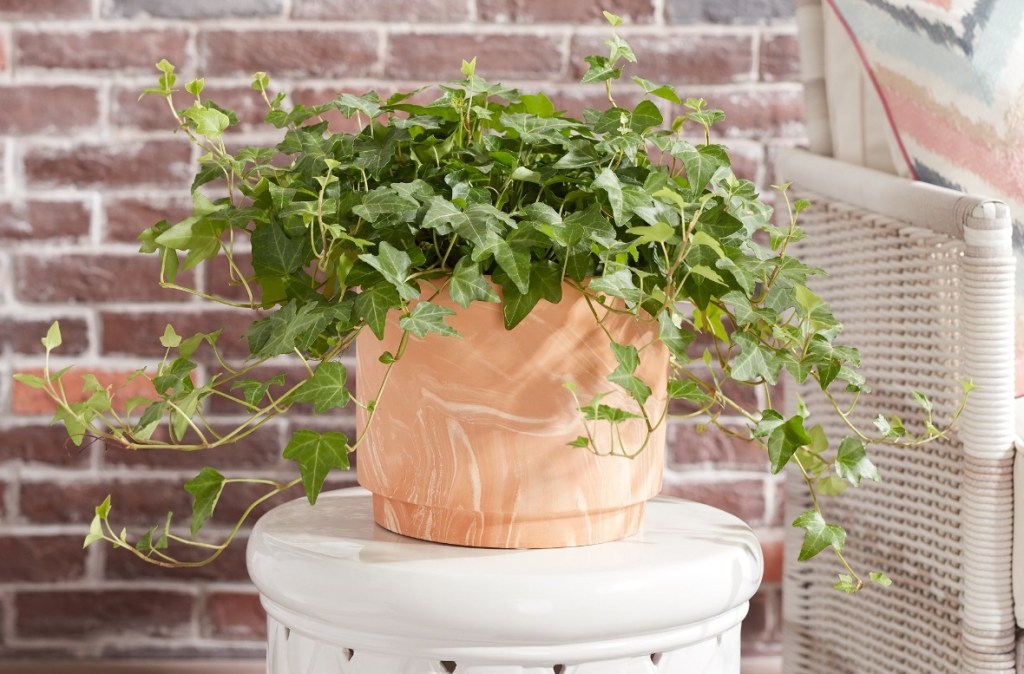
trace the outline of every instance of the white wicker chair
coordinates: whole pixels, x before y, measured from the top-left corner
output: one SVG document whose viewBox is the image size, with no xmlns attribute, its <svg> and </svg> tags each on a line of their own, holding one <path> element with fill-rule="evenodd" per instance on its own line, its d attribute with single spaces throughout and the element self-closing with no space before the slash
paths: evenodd
<svg viewBox="0 0 1024 674">
<path fill-rule="evenodd" d="M 810 264 L 827 268 L 831 274 L 812 287 L 830 302 L 845 330 L 842 341 L 860 348 L 872 394 L 861 396 L 854 419 L 865 428 L 881 410 L 901 416 L 908 425 L 923 422 L 921 410 L 910 400 L 910 390 L 923 391 L 934 401 L 937 419 L 949 418 L 963 393 L 958 382 L 970 378 L 977 387 L 951 439 L 914 449 L 875 448 L 873 458 L 885 480 L 827 500 L 826 514 L 848 528 L 849 558 L 856 568 L 886 570 L 896 582 L 892 588 L 846 596 L 830 589 L 838 567 L 829 555 L 787 568 L 784 590 L 785 639 L 784 666 L 787 673 L 1015 672 L 1016 630 L 1011 584 L 1013 517 L 1013 264 L 1008 210 L 1002 203 L 973 197 L 796 150 L 781 155 L 778 173 L 794 183 L 795 196 L 810 198 L 814 206 L 801 215 L 808 234 L 798 254 Z M 787 484 L 787 507 L 792 518 L 808 507 L 802 478 Z M 786 559 L 796 559 L 803 531 L 794 529 L 787 541 Z M 826 419 L 825 401 L 805 393 L 812 414 Z M 831 438 L 842 437 L 841 427 L 825 424 Z"/>
</svg>

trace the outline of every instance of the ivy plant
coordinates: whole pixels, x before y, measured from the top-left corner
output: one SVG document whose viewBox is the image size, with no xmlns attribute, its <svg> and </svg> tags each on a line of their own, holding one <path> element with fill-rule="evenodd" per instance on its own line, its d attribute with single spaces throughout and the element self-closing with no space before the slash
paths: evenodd
<svg viewBox="0 0 1024 674">
<path fill-rule="evenodd" d="M 847 534 L 827 517 L 820 498 L 880 477 L 865 448 L 872 443 L 921 443 L 946 432 L 933 424 L 913 435 L 895 418 L 880 417 L 877 432 L 855 428 L 833 392 L 866 390 L 855 350 L 835 342 L 842 328 L 806 282 L 820 272 L 790 255 L 790 246 L 804 236 L 796 217 L 809 204 L 790 200 L 780 185 L 777 200 L 785 209 L 779 225 L 751 182 L 734 176 L 726 148 L 711 141 L 711 130 L 725 115 L 699 99 L 681 97 L 672 86 L 631 76 L 639 104 L 619 105 L 612 85 L 637 58 L 615 29 L 621 19 L 606 13 L 612 28 L 608 54 L 588 56 L 582 81 L 604 88 L 608 104 L 576 119 L 562 113 L 544 93 L 524 93 L 478 76 L 475 59 L 461 64 L 461 79 L 430 92 L 343 94 L 316 106 L 288 105 L 263 72 L 253 76 L 252 87 L 267 105 L 266 122 L 281 134 L 277 145 L 230 149 L 223 135 L 238 123 L 235 113 L 204 97 L 202 78 L 178 88 L 175 67 L 162 60 L 158 85 L 143 92 L 166 99 L 174 123 L 202 152 L 192 186 L 193 213 L 178 223 L 161 221 L 141 233 L 142 252 L 160 258 L 160 285 L 256 313 L 246 335 L 250 356 L 239 364 L 222 355 L 217 333 L 180 337 L 170 325 L 159 339 L 167 354 L 154 370 L 135 373 L 151 382 L 156 398 L 133 398 L 115 410 L 112 391 L 87 375 L 84 401 L 66 395 L 62 372 L 49 368 L 49 355 L 62 342 L 56 323 L 43 340 L 48 362 L 42 377 L 19 373 L 19 382 L 48 392 L 75 445 L 93 438 L 133 451 L 214 450 L 244 438 L 297 403 L 312 404 L 316 414 L 356 405 L 366 410 L 368 428 L 378 404 L 387 404 L 386 381 L 371 399 L 359 400 L 349 388 L 340 358 L 364 329 L 381 338 L 388 317 L 397 315 L 403 333 L 398 349 L 381 357 L 389 368 L 401 360 L 408 341 L 432 334 L 457 336 L 446 319 L 454 312 L 435 301 L 446 294 L 458 306 L 500 301 L 506 329 L 513 329 L 541 302 L 559 303 L 565 282 L 586 296 L 593 309 L 603 305 L 652 324 L 672 357 L 667 397 L 684 401 L 710 424 L 735 434 L 724 418 L 744 418 L 749 440 L 765 448 L 773 474 L 789 466 L 804 477 L 814 505 L 792 524 L 805 530 L 801 561 L 830 549 L 843 569 L 835 587 L 852 593 L 868 582 L 889 583 L 882 572 L 857 573 L 843 555 Z M 299 485 L 314 504 L 330 470 L 344 469 L 364 438 L 304 429 L 294 433 L 283 453 L 298 466 L 296 478 L 287 482 L 226 476 L 209 466 L 184 485 L 195 501 L 188 536 L 173 534 L 172 515 L 134 538 L 110 524 L 110 498 L 98 507 L 85 544 L 103 540 L 161 566 L 205 565 L 220 555 L 257 504 Z M 651 432 L 665 419 L 647 419 L 643 404 L 653 392 L 637 375 L 637 346 L 611 342 L 618 366 L 608 374 L 609 386 L 625 389 L 635 405 L 615 408 L 598 398 L 576 401 L 585 424 L 643 418 Z M 846 438 L 827 438 L 802 405 L 787 415 L 770 395 L 781 379 L 816 383 L 850 429 Z M 226 488 L 250 482 L 266 488 L 223 540 L 213 543 L 195 539 Z M 179 284 L 179 273 L 203 263 L 223 264 L 239 291 L 233 299 Z M 235 403 L 245 420 L 227 432 L 207 422 L 208 400 L 216 397 Z M 726 380 L 763 390 L 764 409 L 749 409 L 727 393 Z M 272 367 L 290 355 L 306 366 L 307 378 L 291 385 Z M 357 132 L 333 132 L 326 117 L 337 113 L 356 122 Z M 170 551 L 177 546 L 197 546 L 208 556 L 188 562 Z M 193 376 L 202 357 L 221 366 L 202 382 Z M 588 433 L 571 443 L 581 451 L 599 451 Z M 666 121 L 662 108 L 680 109 L 683 114 Z"/>
</svg>

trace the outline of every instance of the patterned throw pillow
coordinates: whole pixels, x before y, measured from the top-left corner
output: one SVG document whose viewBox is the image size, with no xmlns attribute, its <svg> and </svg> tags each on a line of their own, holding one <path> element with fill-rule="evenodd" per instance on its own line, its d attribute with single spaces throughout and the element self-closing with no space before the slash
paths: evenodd
<svg viewBox="0 0 1024 674">
<path fill-rule="evenodd" d="M 1024 407 L 1024 299 L 1024 0 L 826 0 L 852 39 L 880 95 L 890 123 L 898 153 L 918 180 L 1007 201 L 1015 220 L 1014 245 L 1017 256 L 1017 307 L 1016 378 L 1019 407 Z"/>
</svg>

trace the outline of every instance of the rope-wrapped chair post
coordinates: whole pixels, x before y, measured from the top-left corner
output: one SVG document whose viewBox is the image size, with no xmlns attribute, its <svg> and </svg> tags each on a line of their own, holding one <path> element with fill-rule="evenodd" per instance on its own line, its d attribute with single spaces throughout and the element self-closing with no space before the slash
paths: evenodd
<svg viewBox="0 0 1024 674">
<path fill-rule="evenodd" d="M 964 394 L 960 382 L 969 380 L 975 384 L 962 417 L 949 437 L 918 447 L 874 446 L 872 456 L 884 480 L 827 499 L 826 515 L 849 531 L 846 555 L 856 568 L 884 570 L 895 580 L 891 589 L 873 588 L 850 597 L 830 589 L 837 569 L 828 555 L 787 568 L 784 591 L 785 637 L 784 667 L 787 674 L 987 673 L 1015 672 L 1015 627 L 1011 582 L 1013 519 L 1013 269 L 1009 212 L 1003 203 L 903 179 L 794 149 L 780 157 L 779 173 L 793 184 L 793 196 L 813 202 L 800 216 L 807 233 L 798 253 L 802 260 L 829 271 L 811 287 L 828 301 L 845 330 L 839 341 L 859 348 L 871 393 L 861 396 L 851 419 L 868 430 L 879 413 L 898 415 L 907 426 L 924 424 L 927 415 L 909 396 L 916 389 L 933 400 L 936 425 L 952 417 Z M 805 398 L 814 423 L 822 423 L 831 441 L 843 436 L 841 421 L 830 419 L 825 398 L 807 386 L 797 392 Z M 792 519 L 809 506 L 802 478 L 787 483 L 787 510 Z M 794 529 L 787 541 L 787 559 L 796 559 L 802 532 Z"/>
</svg>

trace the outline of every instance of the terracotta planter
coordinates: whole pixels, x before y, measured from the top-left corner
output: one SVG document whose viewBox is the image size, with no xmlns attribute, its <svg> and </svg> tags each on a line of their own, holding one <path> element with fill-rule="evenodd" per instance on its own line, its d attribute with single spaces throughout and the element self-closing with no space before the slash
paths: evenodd
<svg viewBox="0 0 1024 674">
<path fill-rule="evenodd" d="M 593 394 L 614 388 L 605 378 L 617 365 L 605 337 L 580 293 L 565 285 L 563 301 L 556 305 L 543 302 L 513 331 L 504 330 L 500 305 L 476 302 L 467 310 L 452 304 L 444 292 L 432 301 L 458 311 L 448 322 L 460 332 L 462 339 L 432 335 L 423 340 L 411 337 L 404 357 L 396 363 L 357 461 L 359 483 L 373 493 L 375 522 L 392 531 L 425 540 L 480 547 L 527 548 L 584 545 L 620 539 L 638 531 L 646 500 L 660 491 L 663 471 L 665 424 L 660 424 L 638 457 L 601 456 L 566 444 L 584 433 L 583 421 L 564 382 L 574 381 L 580 401 L 588 402 Z M 655 391 L 645 406 L 652 420 L 659 419 L 664 411 L 668 353 L 656 338 L 656 325 L 614 315 L 605 323 L 618 342 L 644 346 L 637 374 Z M 380 343 L 367 329 L 358 339 L 358 394 L 361 400 L 373 399 L 386 368 L 377 359 L 384 349 L 395 353 L 401 333 L 394 318 Z M 648 433 L 640 420 L 621 425 L 625 447 L 639 448 Z M 633 410 L 636 403 L 618 391 L 603 402 Z M 596 437 L 606 443 L 609 427 L 599 422 Z M 365 423 L 365 413 L 359 417 L 360 429 Z"/>
</svg>

